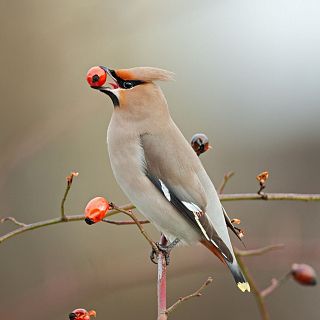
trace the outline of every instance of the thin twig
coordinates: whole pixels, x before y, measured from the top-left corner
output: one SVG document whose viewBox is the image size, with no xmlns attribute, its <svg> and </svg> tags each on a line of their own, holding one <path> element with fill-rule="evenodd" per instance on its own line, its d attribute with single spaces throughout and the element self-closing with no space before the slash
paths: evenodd
<svg viewBox="0 0 320 320">
<path fill-rule="evenodd" d="M 85 218 L 83 214 L 79 215 L 75 215 L 67 216 L 63 219 L 60 217 L 37 222 L 29 224 L 27 224 L 12 231 L 0 237 L 0 243 L 1 243 L 13 237 L 23 233 L 29 231 L 56 224 L 63 223 L 79 221 L 83 221 Z M 115 210 L 111 210 L 107 213 L 106 217 L 109 217 L 116 214 L 120 212 L 119 210 L 113 209 Z M 128 205 L 121 206 L 121 209 L 125 210 L 129 210 L 135 207 L 131 204 L 126 204 Z"/>
<path fill-rule="evenodd" d="M 200 288 L 193 293 L 184 297 L 179 298 L 175 303 L 166 310 L 166 314 L 169 314 L 177 308 L 177 306 L 186 301 L 190 299 L 195 297 L 199 297 L 202 295 L 202 291 L 210 284 L 211 284 L 213 280 L 210 276 L 202 285 Z"/>
<path fill-rule="evenodd" d="M 64 221 L 66 218 L 64 206 L 69 192 L 73 182 L 73 178 L 77 176 L 78 176 L 78 172 L 71 172 L 69 176 L 66 177 L 67 184 L 66 187 L 64 195 L 61 202 L 61 219 Z"/>
<path fill-rule="evenodd" d="M 282 277 L 279 279 L 274 279 L 276 278 L 271 279 L 271 285 L 264 289 L 260 291 L 260 295 L 264 298 L 271 294 L 273 291 L 281 285 L 288 280 L 291 274 L 291 272 L 287 273 Z"/>
<path fill-rule="evenodd" d="M 0 223 L 4 223 L 6 221 L 10 221 L 17 225 L 21 227 L 25 227 L 26 225 L 27 224 L 18 221 L 13 217 L 5 217 L 0 219 Z"/>
<path fill-rule="evenodd" d="M 110 224 L 119 225 L 132 225 L 137 223 L 134 221 L 116 221 L 105 219 L 102 220 L 102 221 Z M 139 220 L 140 225 L 141 224 L 146 224 L 151 222 L 147 220 L 146 220 Z"/>
<path fill-rule="evenodd" d="M 269 320 L 269 314 L 267 309 L 263 298 L 260 294 L 260 292 L 253 278 L 243 260 L 241 256 L 237 254 L 236 250 L 235 253 L 239 265 L 242 271 L 250 286 L 251 290 L 252 294 L 253 293 L 260 311 L 261 317 L 264 320 Z"/>
<path fill-rule="evenodd" d="M 255 256 L 259 255 L 275 250 L 283 248 L 283 244 L 278 244 L 252 250 L 240 250 L 235 248 L 235 250 L 234 251 L 239 265 L 242 271 L 250 286 L 252 293 L 253 293 L 260 311 L 261 316 L 263 320 L 268 320 L 269 318 L 269 314 L 267 310 L 265 302 L 262 295 L 255 282 L 246 265 L 243 260 L 243 257 L 248 256 Z"/>
<path fill-rule="evenodd" d="M 119 207 L 112 203 L 110 203 L 110 206 L 115 209 L 129 216 L 135 223 L 139 229 L 141 233 L 148 242 L 154 251 L 158 256 L 159 252 L 159 251 L 157 246 L 150 236 L 147 233 L 142 226 L 137 218 L 131 211 L 125 210 L 123 208 Z"/>
<path fill-rule="evenodd" d="M 245 250 L 235 249 L 235 251 L 237 255 L 242 257 L 247 256 L 254 256 L 261 255 L 274 250 L 281 249 L 285 246 L 282 244 L 275 244 L 277 245 L 272 245 L 256 249 L 249 250 Z"/>
<path fill-rule="evenodd" d="M 224 189 L 227 183 L 232 176 L 234 176 L 235 172 L 231 171 L 227 173 L 224 176 L 224 178 L 219 188 L 219 194 L 222 194 L 224 191 Z"/>
<path fill-rule="evenodd" d="M 223 201 L 231 201 L 252 200 L 280 200 L 301 201 L 320 201 L 320 194 L 305 194 L 283 193 L 264 193 L 260 195 L 256 193 L 249 193 L 245 194 L 224 194 L 220 195 L 220 200 Z"/>
</svg>

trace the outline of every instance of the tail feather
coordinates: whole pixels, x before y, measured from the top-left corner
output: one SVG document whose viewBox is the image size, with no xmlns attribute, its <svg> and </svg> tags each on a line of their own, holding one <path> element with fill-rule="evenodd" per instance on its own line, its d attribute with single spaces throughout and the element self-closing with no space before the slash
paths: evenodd
<svg viewBox="0 0 320 320">
<path fill-rule="evenodd" d="M 247 291 L 250 292 L 250 286 L 246 279 L 245 278 L 237 262 L 234 259 L 233 263 L 226 261 L 226 263 L 230 270 L 239 289 L 243 292 Z"/>
</svg>

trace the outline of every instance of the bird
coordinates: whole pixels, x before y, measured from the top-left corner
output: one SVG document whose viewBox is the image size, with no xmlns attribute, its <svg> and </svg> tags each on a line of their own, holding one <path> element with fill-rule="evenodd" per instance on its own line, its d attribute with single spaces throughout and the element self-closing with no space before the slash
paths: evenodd
<svg viewBox="0 0 320 320">
<path fill-rule="evenodd" d="M 243 292 L 250 291 L 250 287 L 237 262 L 229 236 L 223 209 L 214 186 L 198 157 L 173 120 L 170 114 L 167 101 L 157 81 L 164 81 L 173 80 L 174 76 L 172 72 L 152 67 L 137 67 L 126 69 L 113 69 L 103 66 L 98 66 L 113 80 L 107 85 L 93 85 L 92 88 L 110 96 L 114 106 L 107 132 L 107 145 L 112 171 L 117 182 L 125 194 L 136 207 L 168 240 L 170 248 L 177 244 L 187 245 L 202 244 L 220 259 L 230 270 L 238 288 Z M 94 75 L 92 79 L 98 80 L 100 75 Z"/>
</svg>

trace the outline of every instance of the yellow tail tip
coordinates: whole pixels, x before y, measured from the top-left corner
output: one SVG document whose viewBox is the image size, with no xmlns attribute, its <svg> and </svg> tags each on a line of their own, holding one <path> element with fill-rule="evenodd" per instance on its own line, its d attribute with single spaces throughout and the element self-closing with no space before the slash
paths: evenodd
<svg viewBox="0 0 320 320">
<path fill-rule="evenodd" d="M 250 287 L 248 282 L 238 282 L 237 285 L 239 289 L 243 292 L 247 291 L 250 292 Z"/>
</svg>

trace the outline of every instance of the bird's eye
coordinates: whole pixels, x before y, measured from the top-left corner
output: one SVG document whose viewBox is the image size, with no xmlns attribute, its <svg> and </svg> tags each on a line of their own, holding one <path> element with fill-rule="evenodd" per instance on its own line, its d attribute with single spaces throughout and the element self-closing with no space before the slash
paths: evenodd
<svg viewBox="0 0 320 320">
<path fill-rule="evenodd" d="M 123 88 L 128 89 L 132 88 L 133 87 L 133 83 L 129 81 L 125 81 L 124 83 L 123 81 Z"/>
</svg>

